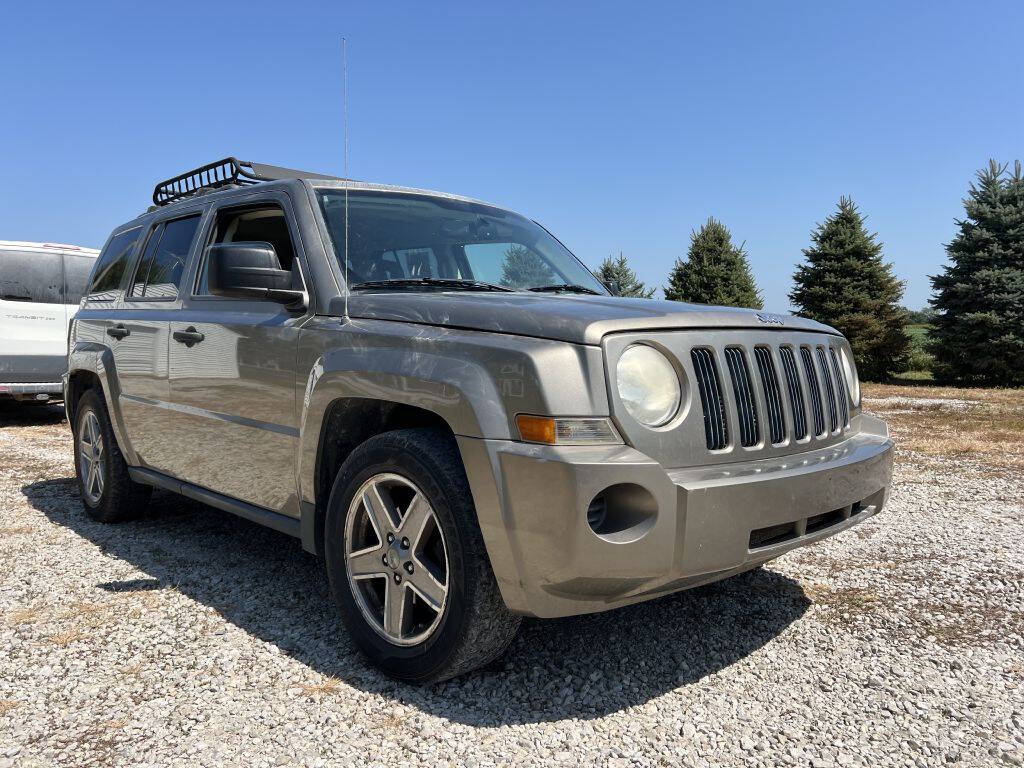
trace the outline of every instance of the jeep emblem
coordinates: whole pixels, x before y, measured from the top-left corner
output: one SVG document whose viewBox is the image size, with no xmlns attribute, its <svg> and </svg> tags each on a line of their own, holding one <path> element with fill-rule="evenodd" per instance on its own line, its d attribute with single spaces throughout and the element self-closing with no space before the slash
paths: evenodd
<svg viewBox="0 0 1024 768">
<path fill-rule="evenodd" d="M 759 322 L 766 324 L 781 325 L 785 324 L 784 318 L 778 315 L 758 313 L 756 316 Z"/>
</svg>

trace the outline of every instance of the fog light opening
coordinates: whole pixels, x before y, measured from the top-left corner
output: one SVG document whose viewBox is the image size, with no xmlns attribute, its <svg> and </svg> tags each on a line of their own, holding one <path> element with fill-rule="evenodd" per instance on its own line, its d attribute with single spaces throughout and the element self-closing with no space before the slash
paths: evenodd
<svg viewBox="0 0 1024 768">
<path fill-rule="evenodd" d="M 587 511 L 587 522 L 594 533 L 606 540 L 616 543 L 625 543 L 639 539 L 652 527 L 657 516 L 658 508 L 656 499 L 647 489 L 639 485 L 630 483 L 623 483 L 611 486 L 598 493 L 589 504 Z"/>
</svg>

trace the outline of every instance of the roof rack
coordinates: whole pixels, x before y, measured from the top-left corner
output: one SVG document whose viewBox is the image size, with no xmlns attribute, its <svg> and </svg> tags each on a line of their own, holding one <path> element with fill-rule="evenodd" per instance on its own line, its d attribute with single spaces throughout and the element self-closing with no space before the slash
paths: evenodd
<svg viewBox="0 0 1024 768">
<path fill-rule="evenodd" d="M 312 178 L 317 179 L 337 179 L 337 177 L 239 160 L 233 157 L 228 158 L 205 165 L 158 183 L 154 188 L 153 201 L 156 206 L 164 206 L 176 201 L 202 192 L 224 187 L 253 185 L 262 182 L 286 179 Z"/>
</svg>

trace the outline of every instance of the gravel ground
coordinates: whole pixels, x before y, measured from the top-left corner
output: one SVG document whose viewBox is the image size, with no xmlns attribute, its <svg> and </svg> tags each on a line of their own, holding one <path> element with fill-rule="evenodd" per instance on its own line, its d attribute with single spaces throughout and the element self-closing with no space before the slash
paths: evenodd
<svg viewBox="0 0 1024 768">
<path fill-rule="evenodd" d="M 295 541 L 217 511 L 158 491 L 146 519 L 114 527 L 91 523 L 82 510 L 73 481 L 69 431 L 58 409 L 0 408 L 0 766 L 87 765 L 410 765 L 507 766 L 756 765 L 1021 765 L 1024 760 L 1024 477 L 964 456 L 929 457 L 923 463 L 901 450 L 891 504 L 882 515 L 815 548 L 795 551 L 762 569 L 721 583 L 606 614 L 554 621 L 528 621 L 506 658 L 489 669 L 427 689 L 384 680 L 357 654 L 331 610 L 323 572 Z"/>
</svg>

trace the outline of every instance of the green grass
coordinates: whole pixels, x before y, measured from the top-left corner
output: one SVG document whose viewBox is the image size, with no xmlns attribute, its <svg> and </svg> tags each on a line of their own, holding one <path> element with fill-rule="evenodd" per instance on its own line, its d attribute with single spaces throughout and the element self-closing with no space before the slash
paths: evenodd
<svg viewBox="0 0 1024 768">
<path fill-rule="evenodd" d="M 906 327 L 908 333 L 915 344 L 922 344 L 926 339 L 928 331 L 931 326 L 928 324 L 911 324 Z"/>
</svg>

